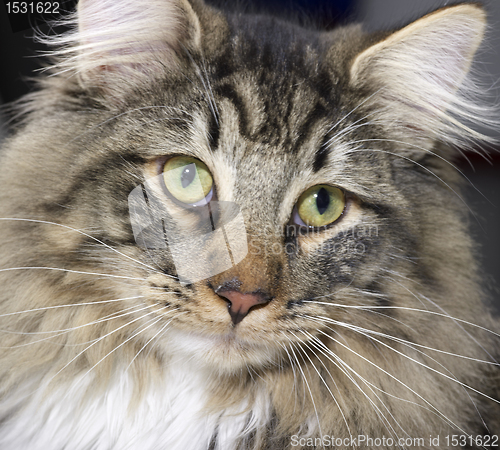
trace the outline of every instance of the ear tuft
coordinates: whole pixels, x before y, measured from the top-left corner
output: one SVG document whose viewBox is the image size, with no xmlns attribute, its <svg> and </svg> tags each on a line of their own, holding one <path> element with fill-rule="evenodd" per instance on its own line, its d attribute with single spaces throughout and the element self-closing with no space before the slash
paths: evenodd
<svg viewBox="0 0 500 450">
<path fill-rule="evenodd" d="M 51 38 L 47 42 L 60 48 L 52 54 L 59 60 L 56 66 L 60 72 L 77 73 L 84 83 L 89 81 L 95 85 L 107 85 L 112 75 L 134 80 L 144 74 L 150 75 L 154 72 L 176 67 L 178 63 L 178 55 L 186 49 L 192 49 L 200 44 L 200 27 L 198 19 L 187 0 L 150 0 L 146 2 L 139 0 L 80 0 L 75 14 L 66 21 L 74 31 L 64 35 Z"/>
<path fill-rule="evenodd" d="M 488 138 L 473 130 L 465 123 L 474 123 L 497 125 L 492 108 L 480 104 L 474 100 L 478 93 L 478 87 L 467 77 L 472 60 L 483 38 L 486 26 L 486 18 L 483 9 L 475 4 L 462 4 L 439 10 L 420 19 L 365 50 L 355 58 L 350 70 L 351 82 L 355 87 L 370 86 L 378 90 L 372 100 L 379 110 L 380 122 L 394 130 L 401 129 L 422 140 L 437 139 L 459 145 L 466 141 Z"/>
</svg>

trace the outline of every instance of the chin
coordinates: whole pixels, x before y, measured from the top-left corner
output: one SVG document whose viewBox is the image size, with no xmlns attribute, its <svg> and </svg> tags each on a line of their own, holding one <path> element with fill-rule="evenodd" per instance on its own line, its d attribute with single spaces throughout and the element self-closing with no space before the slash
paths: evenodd
<svg viewBox="0 0 500 450">
<path fill-rule="evenodd" d="M 216 335 L 202 332 L 186 331 L 172 328 L 166 339 L 168 339 L 168 347 L 174 357 L 186 358 L 218 375 L 229 375 L 239 373 L 250 368 L 257 370 L 261 368 L 277 365 L 282 358 L 282 348 L 277 344 L 273 344 L 269 342 L 259 343 L 243 339 L 237 332 L 232 330 L 224 334 Z"/>
</svg>

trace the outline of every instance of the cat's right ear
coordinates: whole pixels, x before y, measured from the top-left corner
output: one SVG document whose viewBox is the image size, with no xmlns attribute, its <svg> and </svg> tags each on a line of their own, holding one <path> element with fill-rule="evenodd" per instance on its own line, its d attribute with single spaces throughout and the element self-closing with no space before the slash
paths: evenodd
<svg viewBox="0 0 500 450">
<path fill-rule="evenodd" d="M 73 31 L 52 40 L 52 44 L 58 45 L 62 50 L 56 51 L 55 55 L 59 60 L 58 66 L 62 71 L 79 77 L 80 82 L 105 90 L 121 90 L 117 86 L 125 82 L 134 85 L 161 72 L 178 70 L 179 62 L 189 51 L 194 51 L 200 47 L 201 31 L 199 19 L 190 1 L 184 0 L 80 0 L 74 17 L 70 18 Z M 196 0 L 193 4 L 202 7 L 202 0 Z"/>
</svg>

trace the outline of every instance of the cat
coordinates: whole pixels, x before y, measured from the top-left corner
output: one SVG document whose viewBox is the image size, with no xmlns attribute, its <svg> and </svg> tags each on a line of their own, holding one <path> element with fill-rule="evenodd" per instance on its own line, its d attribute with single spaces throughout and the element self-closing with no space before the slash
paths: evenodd
<svg viewBox="0 0 500 450">
<path fill-rule="evenodd" d="M 495 108 L 477 100 L 480 91 L 468 72 L 487 25 L 483 8 L 474 2 L 444 7 L 400 29 L 370 34 L 355 24 L 326 32 L 272 16 L 222 11 L 199 0 L 80 0 L 70 31 L 50 38 L 52 63 L 38 79 L 38 88 L 17 104 L 18 119 L 1 150 L 0 173 L 0 449 L 5 450 L 188 450 L 367 448 L 493 448 L 499 444 L 498 320 L 487 310 L 474 244 L 467 231 L 471 212 L 463 200 L 464 179 L 454 164 L 461 148 L 489 140 L 471 127 L 470 121 L 495 126 Z"/>
</svg>

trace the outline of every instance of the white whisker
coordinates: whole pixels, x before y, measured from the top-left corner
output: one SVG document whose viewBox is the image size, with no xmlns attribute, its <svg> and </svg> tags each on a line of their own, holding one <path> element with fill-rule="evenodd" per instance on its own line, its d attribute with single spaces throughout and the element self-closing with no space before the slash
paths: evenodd
<svg viewBox="0 0 500 450">
<path fill-rule="evenodd" d="M 311 359 L 305 351 L 304 354 L 307 358 L 323 384 L 327 389 L 335 403 L 340 413 L 345 424 L 350 437 L 352 438 L 352 434 L 349 425 L 342 409 L 335 396 L 331 390 L 328 384 L 324 379 L 315 365 Z M 295 338 L 308 348 L 315 354 L 308 343 L 302 339 L 301 339 L 292 332 L 290 332 Z M 319 357 L 318 359 L 321 363 L 327 372 L 330 376 L 333 382 L 336 384 L 331 374 Z M 307 333 L 304 330 L 303 332 L 307 337 Z"/>
<path fill-rule="evenodd" d="M 129 364 L 125 370 L 126 373 L 132 365 L 133 363 L 146 347 L 156 338 L 165 332 L 170 324 L 174 318 L 178 317 L 178 314 L 177 316 L 169 320 L 166 324 L 162 326 L 158 332 L 146 342 L 136 354 Z M 178 310 L 178 308 L 171 310 L 172 312 Z M 185 313 L 183 313 L 179 314 L 180 315 Z M 158 319 L 161 320 L 162 318 Z"/>
<path fill-rule="evenodd" d="M 343 344 L 332 336 L 320 330 L 317 331 L 335 342 L 375 368 L 388 376 L 399 384 L 400 384 L 407 389 L 413 394 L 419 398 L 423 401 L 441 417 L 457 429 L 467 435 L 466 431 L 452 421 L 421 395 L 402 381 L 381 367 L 374 363 L 364 356 Z M 443 373 L 442 375 L 454 381 L 453 378 L 445 376 Z M 458 383 L 466 387 L 467 387 L 464 383 Z M 484 396 L 485 394 L 476 391 Z M 437 373 L 441 374 L 440 372 L 435 370 Z M 405 355 L 401 353 L 402 356 L 407 356 Z M 316 318 L 311 318 L 312 320 Z M 421 365 L 425 366 L 424 364 Z M 432 368 L 429 369 L 433 370 Z"/>
<path fill-rule="evenodd" d="M 346 363 L 315 336 L 311 335 L 310 333 L 304 332 L 319 351 L 343 373 L 358 389 L 368 401 L 377 415 L 382 421 L 388 432 L 392 435 L 398 436 L 393 427 L 385 415 L 375 403 L 360 386 L 349 372 L 351 372 L 364 383 L 381 404 L 392 419 L 405 434 L 408 435 L 395 418 L 380 397 L 373 391 L 372 387 L 376 388 L 363 377 Z M 385 394 L 390 394 L 378 388 L 377 389 Z"/>
<path fill-rule="evenodd" d="M 156 272 L 156 269 L 121 252 L 98 239 L 80 230 L 61 224 L 54 222 L 40 220 L 21 218 L 0 218 L 0 221 L 16 221 L 36 223 L 52 225 L 56 226 L 73 231 L 91 239 L 96 242 L 124 257 L 136 263 L 144 266 Z"/>
<path fill-rule="evenodd" d="M 313 397 L 312 391 L 306 377 L 301 365 L 294 350 L 293 349 L 295 346 L 294 342 L 287 336 L 283 332 L 283 334 L 289 341 L 291 345 L 290 344 L 290 349 L 296 360 L 298 364 L 298 368 L 302 375 L 302 378 L 304 381 L 310 396 L 313 407 L 317 421 L 318 425 L 318 429 L 321 437 L 323 435 L 322 431 L 318 412 L 316 404 Z"/>
<path fill-rule="evenodd" d="M 374 305 L 370 306 L 356 305 L 344 305 L 336 303 L 323 302 L 319 302 L 314 300 L 304 300 L 304 303 L 314 303 L 348 309 L 358 309 L 370 311 L 371 309 L 378 310 L 376 309 L 399 310 L 404 310 L 434 315 L 442 317 L 471 326 L 484 331 L 492 334 L 500 338 L 500 334 L 494 331 L 484 327 L 462 319 L 445 314 L 433 311 L 414 308 L 409 307 L 395 306 L 382 306 Z M 322 296 L 327 298 L 328 295 Z"/>
<path fill-rule="evenodd" d="M 28 267 L 18 267 L 6 268 L 0 269 L 0 273 L 5 272 L 23 270 L 46 270 L 61 271 L 61 272 L 78 274 L 87 275 L 92 275 L 105 278 L 108 277 L 113 278 L 143 281 L 143 278 L 141 278 L 126 276 L 117 275 L 100 273 L 92 272 L 80 271 L 55 267 L 32 266 L 32 267 L 26 266 Z"/>
<path fill-rule="evenodd" d="M 62 305 L 58 305 L 45 307 L 36 308 L 28 310 L 12 312 L 12 313 L 1 314 L 0 317 L 5 317 L 28 313 L 58 309 L 62 308 L 86 306 L 94 305 L 99 304 L 105 304 L 125 301 L 134 299 L 145 298 L 142 296 L 136 296 L 132 297 L 128 297 L 110 300 L 87 302 L 78 303 Z"/>
</svg>

